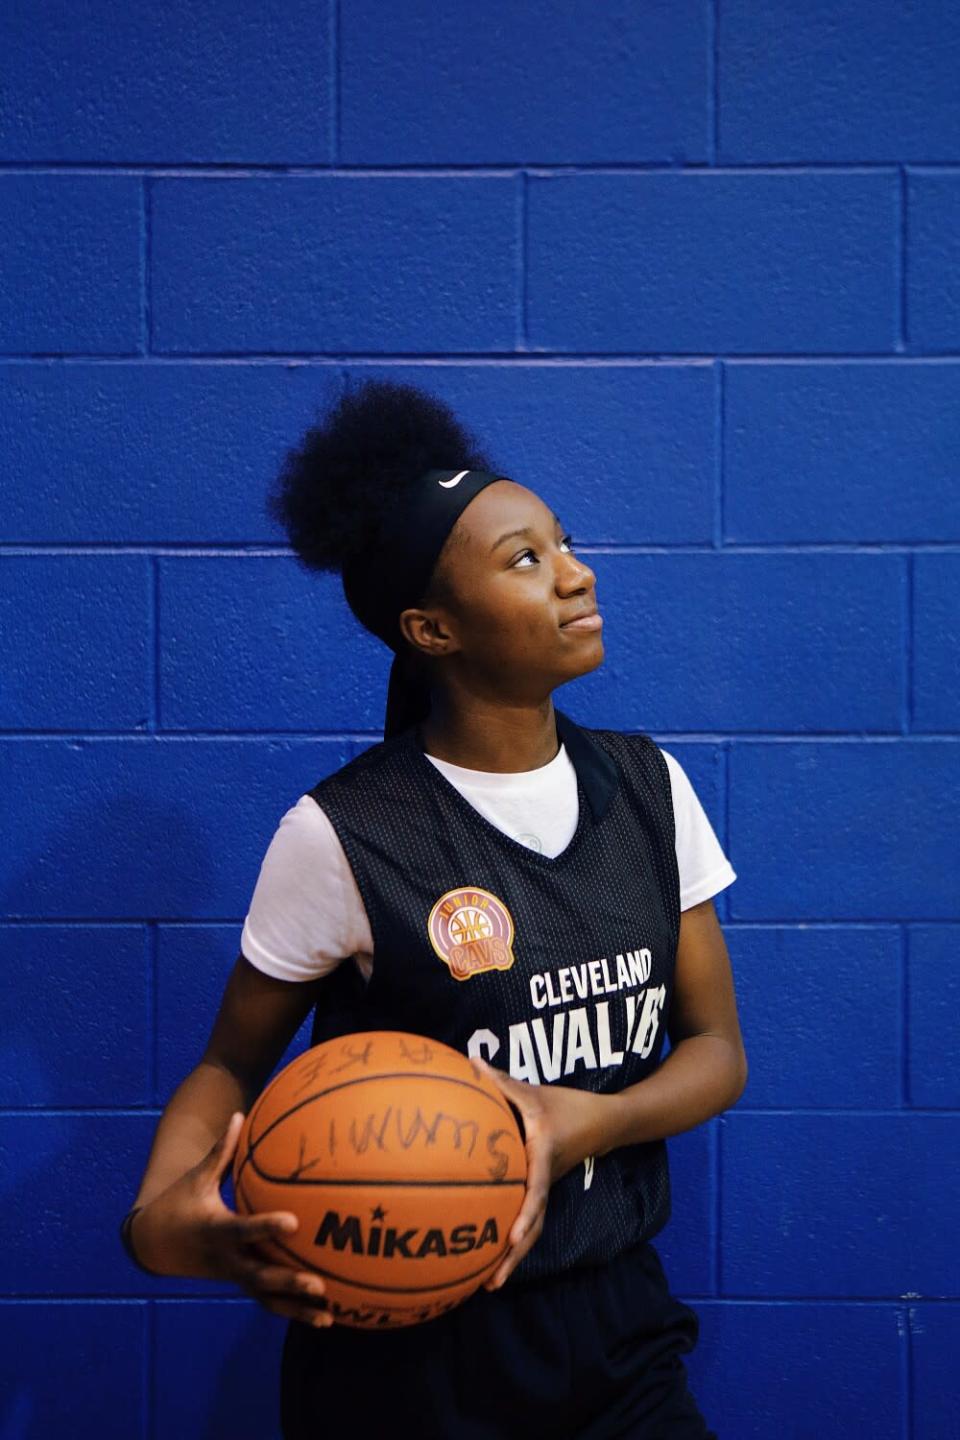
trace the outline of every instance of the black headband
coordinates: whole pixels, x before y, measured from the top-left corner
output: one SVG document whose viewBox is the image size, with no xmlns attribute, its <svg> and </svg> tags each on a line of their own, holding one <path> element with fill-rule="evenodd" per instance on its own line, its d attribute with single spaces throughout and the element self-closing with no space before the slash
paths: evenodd
<svg viewBox="0 0 960 1440">
<path fill-rule="evenodd" d="M 459 516 L 474 497 L 491 482 L 510 478 L 483 470 L 430 469 L 402 494 L 389 518 L 393 542 L 373 554 L 359 556 L 345 565 L 342 574 L 345 597 L 357 618 L 395 652 L 390 674 L 384 731 L 385 740 L 425 716 L 429 708 L 429 694 L 405 662 L 406 643 L 398 624 L 401 611 L 418 605 L 426 591 L 444 543 Z"/>
</svg>

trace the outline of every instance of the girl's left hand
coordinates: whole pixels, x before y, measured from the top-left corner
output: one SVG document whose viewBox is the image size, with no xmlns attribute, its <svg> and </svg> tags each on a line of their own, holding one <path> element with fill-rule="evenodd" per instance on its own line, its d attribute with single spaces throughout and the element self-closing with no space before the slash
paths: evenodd
<svg viewBox="0 0 960 1440">
<path fill-rule="evenodd" d="M 493 1080 L 521 1114 L 526 1138 L 527 1180 L 523 1203 L 509 1234 L 509 1248 L 501 1264 L 482 1287 L 488 1290 L 499 1289 L 538 1239 L 543 1228 L 550 1186 L 597 1150 L 604 1102 L 611 1100 L 609 1096 L 572 1087 L 553 1085 L 536 1085 L 516 1080 L 476 1056 L 470 1060 L 481 1075 Z"/>
</svg>

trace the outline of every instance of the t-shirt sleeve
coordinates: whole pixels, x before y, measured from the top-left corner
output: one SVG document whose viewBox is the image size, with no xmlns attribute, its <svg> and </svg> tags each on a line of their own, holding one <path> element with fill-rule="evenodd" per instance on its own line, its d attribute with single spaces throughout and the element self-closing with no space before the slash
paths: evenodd
<svg viewBox="0 0 960 1440">
<path fill-rule="evenodd" d="M 699 799 L 684 769 L 674 756 L 661 749 L 670 773 L 675 820 L 676 846 L 680 886 L 680 910 L 685 910 L 711 897 L 734 882 L 737 875 L 723 850 Z"/>
<path fill-rule="evenodd" d="M 373 947 L 367 916 L 351 869 L 332 823 L 310 794 L 305 794 L 283 815 L 265 853 L 241 934 L 240 949 L 249 962 L 269 975 L 302 983 L 329 973 L 350 956 L 370 954 Z"/>
</svg>

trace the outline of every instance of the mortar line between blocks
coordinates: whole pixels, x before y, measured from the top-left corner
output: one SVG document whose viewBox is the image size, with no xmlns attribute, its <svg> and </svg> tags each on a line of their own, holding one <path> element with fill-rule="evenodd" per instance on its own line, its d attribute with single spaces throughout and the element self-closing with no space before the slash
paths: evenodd
<svg viewBox="0 0 960 1440">
<path fill-rule="evenodd" d="M 241 555 L 286 559 L 295 553 L 290 546 L 268 541 L 131 541 L 118 543 L 114 541 L 77 541 L 25 542 L 0 540 L 0 553 L 12 556 L 113 554 L 118 555 L 144 554 L 156 557 L 190 555 L 196 557 L 216 558 Z M 728 554 L 754 554 L 767 556 L 823 554 L 876 555 L 919 554 L 960 555 L 960 543 L 953 541 L 909 545 L 899 542 L 860 543 L 843 541 L 832 543 L 787 543 L 775 542 L 728 544 L 723 547 Z M 712 538 L 703 542 L 650 544 L 596 541 L 583 538 L 578 545 L 583 553 L 621 555 L 668 555 L 672 556 L 708 554 L 717 548 Z M 803 731 L 803 736 L 818 732 Z"/>
<path fill-rule="evenodd" d="M 243 178 L 342 175 L 419 177 L 424 176 L 468 177 L 474 174 L 501 176 L 514 174 L 521 161 L 363 162 L 331 165 L 328 161 L 293 163 L 286 161 L 187 161 L 174 159 L 71 161 L 56 155 L 19 160 L 0 160 L 0 172 L 21 174 L 150 175 L 156 177 Z M 666 155 L 654 159 L 592 162 L 544 161 L 529 162 L 533 174 L 573 176 L 598 174 L 621 175 L 677 174 L 702 175 L 711 173 L 776 175 L 805 174 L 868 175 L 899 170 L 904 163 L 894 157 L 863 161 L 838 160 L 752 161 L 742 158 L 720 165 L 698 161 L 681 161 Z M 932 163 L 912 162 L 908 168 L 922 174 L 955 176 L 960 173 L 960 161 Z"/>
<path fill-rule="evenodd" d="M 714 366 L 718 355 L 691 351 L 678 352 L 539 350 L 519 353 L 514 350 L 458 352 L 428 351 L 390 351 L 224 350 L 194 351 L 172 348 L 167 350 L 98 352 L 81 350 L 11 350 L 0 353 L 0 368 L 37 364 L 47 366 L 51 360 L 61 365 L 118 366 L 157 366 L 330 367 L 344 364 L 378 369 L 432 367 L 442 363 L 450 368 L 493 367 L 595 369 L 626 368 L 673 369 Z M 867 367 L 955 367 L 960 358 L 960 350 L 944 349 L 912 354 L 842 351 L 816 353 L 812 352 L 726 353 L 723 357 L 724 366 L 776 368 L 782 366 L 822 368 L 856 365 Z"/>
</svg>

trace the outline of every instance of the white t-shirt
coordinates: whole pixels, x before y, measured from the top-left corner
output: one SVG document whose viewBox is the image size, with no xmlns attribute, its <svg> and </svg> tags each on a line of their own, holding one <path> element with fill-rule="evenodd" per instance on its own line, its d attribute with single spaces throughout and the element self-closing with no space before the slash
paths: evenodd
<svg viewBox="0 0 960 1440">
<path fill-rule="evenodd" d="M 348 861 L 332 823 L 310 794 L 304 794 L 282 817 L 264 857 L 241 935 L 241 950 L 249 962 L 273 977 L 300 982 L 316 979 L 351 956 L 366 979 L 372 971 L 374 947 L 367 914 Z M 533 771 L 510 773 L 476 771 L 426 756 L 472 805 L 510 837 L 552 858 L 562 851 L 574 835 L 579 817 L 576 771 L 562 742 L 557 757 Z M 732 883 L 737 877 L 681 764 L 662 749 L 670 775 L 675 821 L 681 911 L 707 899 Z"/>
</svg>

